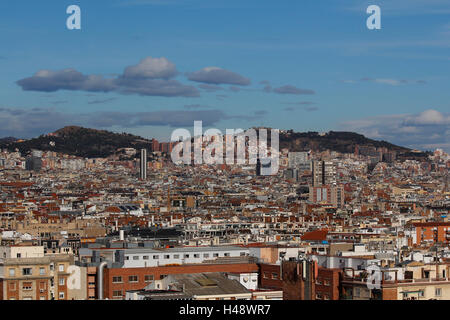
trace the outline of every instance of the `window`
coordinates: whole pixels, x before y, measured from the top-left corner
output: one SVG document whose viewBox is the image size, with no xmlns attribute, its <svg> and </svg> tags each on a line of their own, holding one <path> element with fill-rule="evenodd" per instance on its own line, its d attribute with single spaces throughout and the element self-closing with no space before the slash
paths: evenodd
<svg viewBox="0 0 450 320">
<path fill-rule="evenodd" d="M 164 259 L 170 259 L 170 255 L 164 255 Z"/>
<path fill-rule="evenodd" d="M 64 296 L 64 292 L 59 292 L 59 299 L 64 299 L 65 295 Z"/>
<path fill-rule="evenodd" d="M 229 257 L 230 255 L 230 253 L 224 253 L 224 257 Z"/>
<path fill-rule="evenodd" d="M 24 290 L 32 290 L 32 282 L 24 282 L 22 288 Z"/>
<path fill-rule="evenodd" d="M 40 300 L 46 300 L 46 297 L 44 296 L 40 296 Z"/>
<path fill-rule="evenodd" d="M 149 256 L 145 255 L 144 257 L 143 255 L 143 260 L 149 260 Z"/>
<path fill-rule="evenodd" d="M 32 268 L 23 268 L 23 275 L 32 275 Z"/>
<path fill-rule="evenodd" d="M 15 291 L 16 289 L 16 282 L 10 282 L 9 285 L 9 290 L 11 291 Z"/>
<path fill-rule="evenodd" d="M 113 279 L 113 283 L 122 283 L 122 276 L 114 276 Z"/>
<path fill-rule="evenodd" d="M 21 258 L 21 253 L 17 253 L 17 258 Z"/>
<path fill-rule="evenodd" d="M 45 268 L 44 267 L 40 267 L 39 271 L 40 275 L 45 275 Z"/>
<path fill-rule="evenodd" d="M 272 273 L 272 279 L 276 280 L 277 278 L 278 280 L 278 273 Z"/>
<path fill-rule="evenodd" d="M 179 259 L 180 255 L 179 257 L 179 254 L 175 254 L 174 257 L 174 259 Z"/>
<path fill-rule="evenodd" d="M 200 258 L 200 255 L 198 254 L 194 254 L 194 258 Z"/>
<path fill-rule="evenodd" d="M 263 274 L 263 278 L 266 279 L 270 278 L 269 277 L 267 272 L 264 272 Z"/>
<path fill-rule="evenodd" d="M 169 275 L 161 274 L 160 277 L 160 279 L 163 279 L 167 277 Z"/>
<path fill-rule="evenodd" d="M 442 289 L 440 288 L 436 288 L 435 291 L 435 296 L 441 296 L 442 294 Z"/>
<path fill-rule="evenodd" d="M 209 258 L 209 254 L 203 254 L 204 259 L 205 258 Z"/>
<path fill-rule="evenodd" d="M 127 256 L 126 255 L 125 260 L 129 260 L 129 256 Z"/>
<path fill-rule="evenodd" d="M 324 280 L 324 285 L 326 286 L 330 286 L 330 281 L 328 280 Z"/>
<path fill-rule="evenodd" d="M 14 275 L 15 277 L 15 269 L 11 268 L 9 270 L 9 276 L 13 277 Z"/>
<path fill-rule="evenodd" d="M 118 291 L 113 291 L 113 297 L 116 298 L 120 297 L 121 299 L 122 295 L 122 291 L 120 290 L 116 290 Z"/>
<path fill-rule="evenodd" d="M 64 272 L 64 265 L 63 264 L 59 264 L 58 269 L 59 272 Z"/>
<path fill-rule="evenodd" d="M 152 275 L 145 275 L 145 282 L 150 282 L 154 280 L 154 276 Z"/>
<path fill-rule="evenodd" d="M 41 290 L 45 290 L 46 288 L 46 282 L 40 282 L 40 285 L 39 286 Z"/>
<path fill-rule="evenodd" d="M 215 253 L 214 252 L 213 257 L 219 257 L 219 253 Z"/>
<path fill-rule="evenodd" d="M 138 282 L 138 276 L 136 275 L 131 275 L 133 276 L 129 276 L 128 279 L 130 283 L 133 283 Z"/>
<path fill-rule="evenodd" d="M 64 286 L 65 282 L 65 279 L 63 278 L 59 278 L 59 284 L 60 286 Z"/>
<path fill-rule="evenodd" d="M 159 259 L 159 255 L 153 255 L 153 259 L 155 260 Z"/>
<path fill-rule="evenodd" d="M 139 256 L 133 256 L 133 260 L 139 260 Z"/>
<path fill-rule="evenodd" d="M 184 257 L 185 258 L 189 258 L 189 254 L 185 254 Z"/>
<path fill-rule="evenodd" d="M 54 269 L 54 265 L 52 262 L 50 265 L 50 271 L 53 271 Z"/>
<path fill-rule="evenodd" d="M 244 252 L 240 252 L 240 256 L 246 256 L 246 253 Z"/>
</svg>

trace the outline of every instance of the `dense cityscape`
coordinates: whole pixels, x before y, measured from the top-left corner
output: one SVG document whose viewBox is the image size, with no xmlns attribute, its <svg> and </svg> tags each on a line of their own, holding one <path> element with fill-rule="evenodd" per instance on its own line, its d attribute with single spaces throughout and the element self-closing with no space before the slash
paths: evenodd
<svg viewBox="0 0 450 320">
<path fill-rule="evenodd" d="M 0 300 L 95 300 L 100 299 L 153 300 L 409 300 L 450 299 L 450 222 L 448 218 L 450 203 L 449 176 L 450 156 L 440 149 L 421 160 L 396 160 L 396 153 L 382 148 L 355 146 L 353 153 L 280 150 L 280 169 L 277 174 L 266 176 L 260 174 L 260 165 L 175 165 L 168 155 L 172 150 L 173 143 L 160 143 L 153 138 L 148 149 L 125 148 L 106 158 L 85 158 L 49 151 L 33 150 L 26 154 L 5 150 L 0 153 L 0 228 L 1 232 L 0 265 Z"/>
<path fill-rule="evenodd" d="M 268 320 L 306 316 L 321 317 L 391 315 L 386 306 L 393 306 L 404 316 L 416 317 L 424 302 L 435 305 L 450 301 L 450 0 L 281 0 L 69 0 L 47 1 L 0 1 L 0 303 L 22 317 L 71 315 L 81 319 L 98 313 L 101 318 L 159 317 L 179 320 L 233 318 Z"/>
</svg>

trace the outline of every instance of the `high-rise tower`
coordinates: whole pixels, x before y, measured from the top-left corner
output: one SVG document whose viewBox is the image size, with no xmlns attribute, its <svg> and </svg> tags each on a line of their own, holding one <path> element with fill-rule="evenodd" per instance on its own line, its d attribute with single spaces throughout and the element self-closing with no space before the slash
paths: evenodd
<svg viewBox="0 0 450 320">
<path fill-rule="evenodd" d="M 147 150 L 145 149 L 141 149 L 140 164 L 140 179 L 142 180 L 146 180 L 147 178 Z"/>
<path fill-rule="evenodd" d="M 334 164 L 330 161 L 312 161 L 312 184 L 315 188 L 317 186 L 328 185 L 336 183 L 336 169 Z"/>
</svg>

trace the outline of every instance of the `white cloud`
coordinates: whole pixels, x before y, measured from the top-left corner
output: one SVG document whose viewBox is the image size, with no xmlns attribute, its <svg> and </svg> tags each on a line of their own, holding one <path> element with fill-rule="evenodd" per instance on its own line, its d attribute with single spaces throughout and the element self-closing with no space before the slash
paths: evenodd
<svg viewBox="0 0 450 320">
<path fill-rule="evenodd" d="M 173 77 L 177 75 L 177 70 L 174 64 L 164 57 L 158 58 L 147 57 L 141 60 L 138 64 L 134 66 L 130 66 L 125 69 L 123 76 L 125 78 L 140 78 L 163 79 L 168 79 Z"/>
<path fill-rule="evenodd" d="M 354 131 L 365 135 L 368 137 L 381 140 L 385 140 L 398 145 L 425 150 L 431 149 L 430 146 L 438 146 L 449 151 L 448 144 L 450 140 L 450 113 L 443 113 L 433 109 L 429 109 L 417 114 L 409 114 L 383 115 L 342 122 L 339 126 L 344 130 L 349 131 Z"/>
<path fill-rule="evenodd" d="M 417 115 L 410 116 L 405 119 L 405 124 L 420 125 L 450 125 L 450 115 L 446 115 L 438 111 L 431 109 L 424 111 Z"/>
<path fill-rule="evenodd" d="M 19 80 L 17 83 L 23 90 L 29 91 L 54 92 L 60 90 L 87 91 L 94 92 L 116 92 L 124 94 L 136 94 L 148 96 L 181 97 L 194 97 L 199 96 L 199 92 L 195 87 L 183 84 L 171 78 L 177 75 L 176 66 L 165 58 L 157 58 L 147 57 L 139 62 L 137 65 L 126 67 L 123 74 L 112 78 L 107 78 L 100 75 L 85 75 L 78 71 L 73 69 L 66 69 L 57 71 L 47 70 L 40 70 L 30 77 Z"/>
<path fill-rule="evenodd" d="M 220 84 L 241 85 L 248 85 L 251 83 L 250 79 L 244 77 L 234 72 L 217 67 L 206 67 L 198 71 L 192 72 L 187 73 L 188 79 L 192 81 L 218 85 Z"/>
</svg>

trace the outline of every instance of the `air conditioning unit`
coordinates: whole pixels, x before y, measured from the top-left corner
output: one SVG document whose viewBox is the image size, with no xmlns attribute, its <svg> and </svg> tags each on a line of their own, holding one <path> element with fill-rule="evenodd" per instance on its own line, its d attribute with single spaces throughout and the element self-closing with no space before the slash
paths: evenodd
<svg viewBox="0 0 450 320">
<path fill-rule="evenodd" d="M 44 293 L 46 291 L 44 289 L 40 289 L 40 293 Z"/>
</svg>

